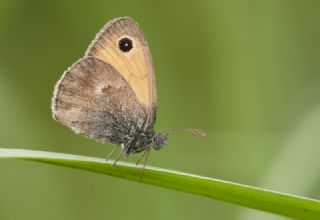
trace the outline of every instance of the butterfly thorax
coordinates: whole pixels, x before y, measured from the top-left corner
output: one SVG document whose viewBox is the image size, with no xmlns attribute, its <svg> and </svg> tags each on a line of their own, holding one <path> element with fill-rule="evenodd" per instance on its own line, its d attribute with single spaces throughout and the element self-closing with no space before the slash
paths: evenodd
<svg viewBox="0 0 320 220">
<path fill-rule="evenodd" d="M 147 132 L 142 132 L 136 133 L 134 137 L 124 144 L 125 149 L 125 155 L 129 155 L 133 153 L 139 153 L 144 151 L 151 147 L 152 147 L 156 150 L 159 150 L 165 146 L 167 142 L 168 136 L 168 134 L 156 133 L 153 131 L 149 131 Z"/>
</svg>

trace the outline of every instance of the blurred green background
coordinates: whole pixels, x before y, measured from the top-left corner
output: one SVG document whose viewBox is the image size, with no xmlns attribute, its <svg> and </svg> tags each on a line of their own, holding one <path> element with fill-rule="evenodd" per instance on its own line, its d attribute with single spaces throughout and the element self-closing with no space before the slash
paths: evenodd
<svg viewBox="0 0 320 220">
<path fill-rule="evenodd" d="M 121 16 L 129 16 L 137 20 L 144 31 L 153 55 L 157 78 L 158 106 L 157 130 L 185 127 L 199 128 L 207 132 L 207 138 L 198 138 L 183 134 L 172 134 L 168 147 L 159 152 L 152 152 L 148 164 L 222 179 L 320 199 L 320 74 L 320 25 L 320 1 L 271 0 L 267 1 L 237 0 L 219 1 L 127 1 L 82 1 L 0 0 L 0 147 L 35 149 L 105 157 L 113 146 L 96 143 L 74 134 L 71 130 L 54 121 L 51 116 L 50 103 L 54 85 L 65 69 L 83 55 L 88 45 L 102 26 L 110 19 Z M 196 196 L 72 169 L 21 161 L 0 161 L 0 220 L 23 219 L 66 219 L 71 220 L 100 219 L 234 219 L 238 220 L 257 219 L 285 219 L 278 216 Z M 126 160 L 134 161 L 138 158 L 134 156 Z"/>
</svg>

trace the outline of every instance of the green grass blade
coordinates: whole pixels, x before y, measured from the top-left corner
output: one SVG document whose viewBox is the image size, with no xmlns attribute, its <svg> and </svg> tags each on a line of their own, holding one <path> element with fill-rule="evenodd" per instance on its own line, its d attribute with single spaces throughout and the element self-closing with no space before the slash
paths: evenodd
<svg viewBox="0 0 320 220">
<path fill-rule="evenodd" d="M 141 168 L 129 163 L 119 162 L 117 166 L 113 166 L 113 161 L 106 162 L 105 159 L 75 155 L 38 151 L 15 149 L 0 148 L 0 158 L 5 159 L 19 159 L 28 160 L 52 164 L 80 169 L 130 180 L 158 186 L 165 188 L 186 192 L 236 204 L 290 217 L 301 219 L 320 219 L 320 201 L 310 199 L 281 193 L 220 180 L 211 178 L 194 175 L 186 173 L 153 167 L 147 166 L 144 172 L 143 178 L 140 178 Z"/>
</svg>

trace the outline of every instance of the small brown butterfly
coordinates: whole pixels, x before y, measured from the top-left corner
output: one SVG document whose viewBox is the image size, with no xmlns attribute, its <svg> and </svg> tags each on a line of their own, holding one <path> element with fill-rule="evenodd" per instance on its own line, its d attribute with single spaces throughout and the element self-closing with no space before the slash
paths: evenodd
<svg viewBox="0 0 320 220">
<path fill-rule="evenodd" d="M 157 107 L 155 77 L 151 54 L 143 32 L 135 21 L 128 17 L 121 17 L 110 21 L 100 31 L 87 50 L 84 57 L 79 60 L 66 70 L 55 86 L 54 95 L 52 99 L 52 110 L 54 119 L 69 127 L 77 133 L 98 141 L 112 143 L 117 145 L 108 156 L 108 159 L 118 146 L 122 146 L 122 152 L 114 164 L 124 155 L 143 152 L 141 157 L 137 163 L 146 155 L 145 162 L 152 146 L 156 151 L 160 149 L 167 143 L 168 133 L 155 133 L 154 128 Z M 204 135 L 197 129 L 185 129 L 195 134 Z"/>
</svg>

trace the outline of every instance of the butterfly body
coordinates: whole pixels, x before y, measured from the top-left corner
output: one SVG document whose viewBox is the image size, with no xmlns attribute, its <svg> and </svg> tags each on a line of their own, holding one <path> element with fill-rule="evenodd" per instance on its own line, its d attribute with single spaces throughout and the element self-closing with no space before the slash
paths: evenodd
<svg viewBox="0 0 320 220">
<path fill-rule="evenodd" d="M 150 51 L 143 33 L 136 22 L 130 18 L 125 17 L 115 19 L 107 23 L 98 34 L 87 50 L 84 57 L 79 60 L 66 70 L 56 85 L 52 102 L 53 117 L 61 123 L 69 127 L 77 133 L 104 143 L 111 143 L 123 146 L 123 155 L 129 155 L 133 153 L 146 152 L 152 147 L 156 150 L 161 149 L 166 143 L 168 134 L 155 133 L 154 128 L 156 117 L 156 99 L 155 76 Z"/>
</svg>

